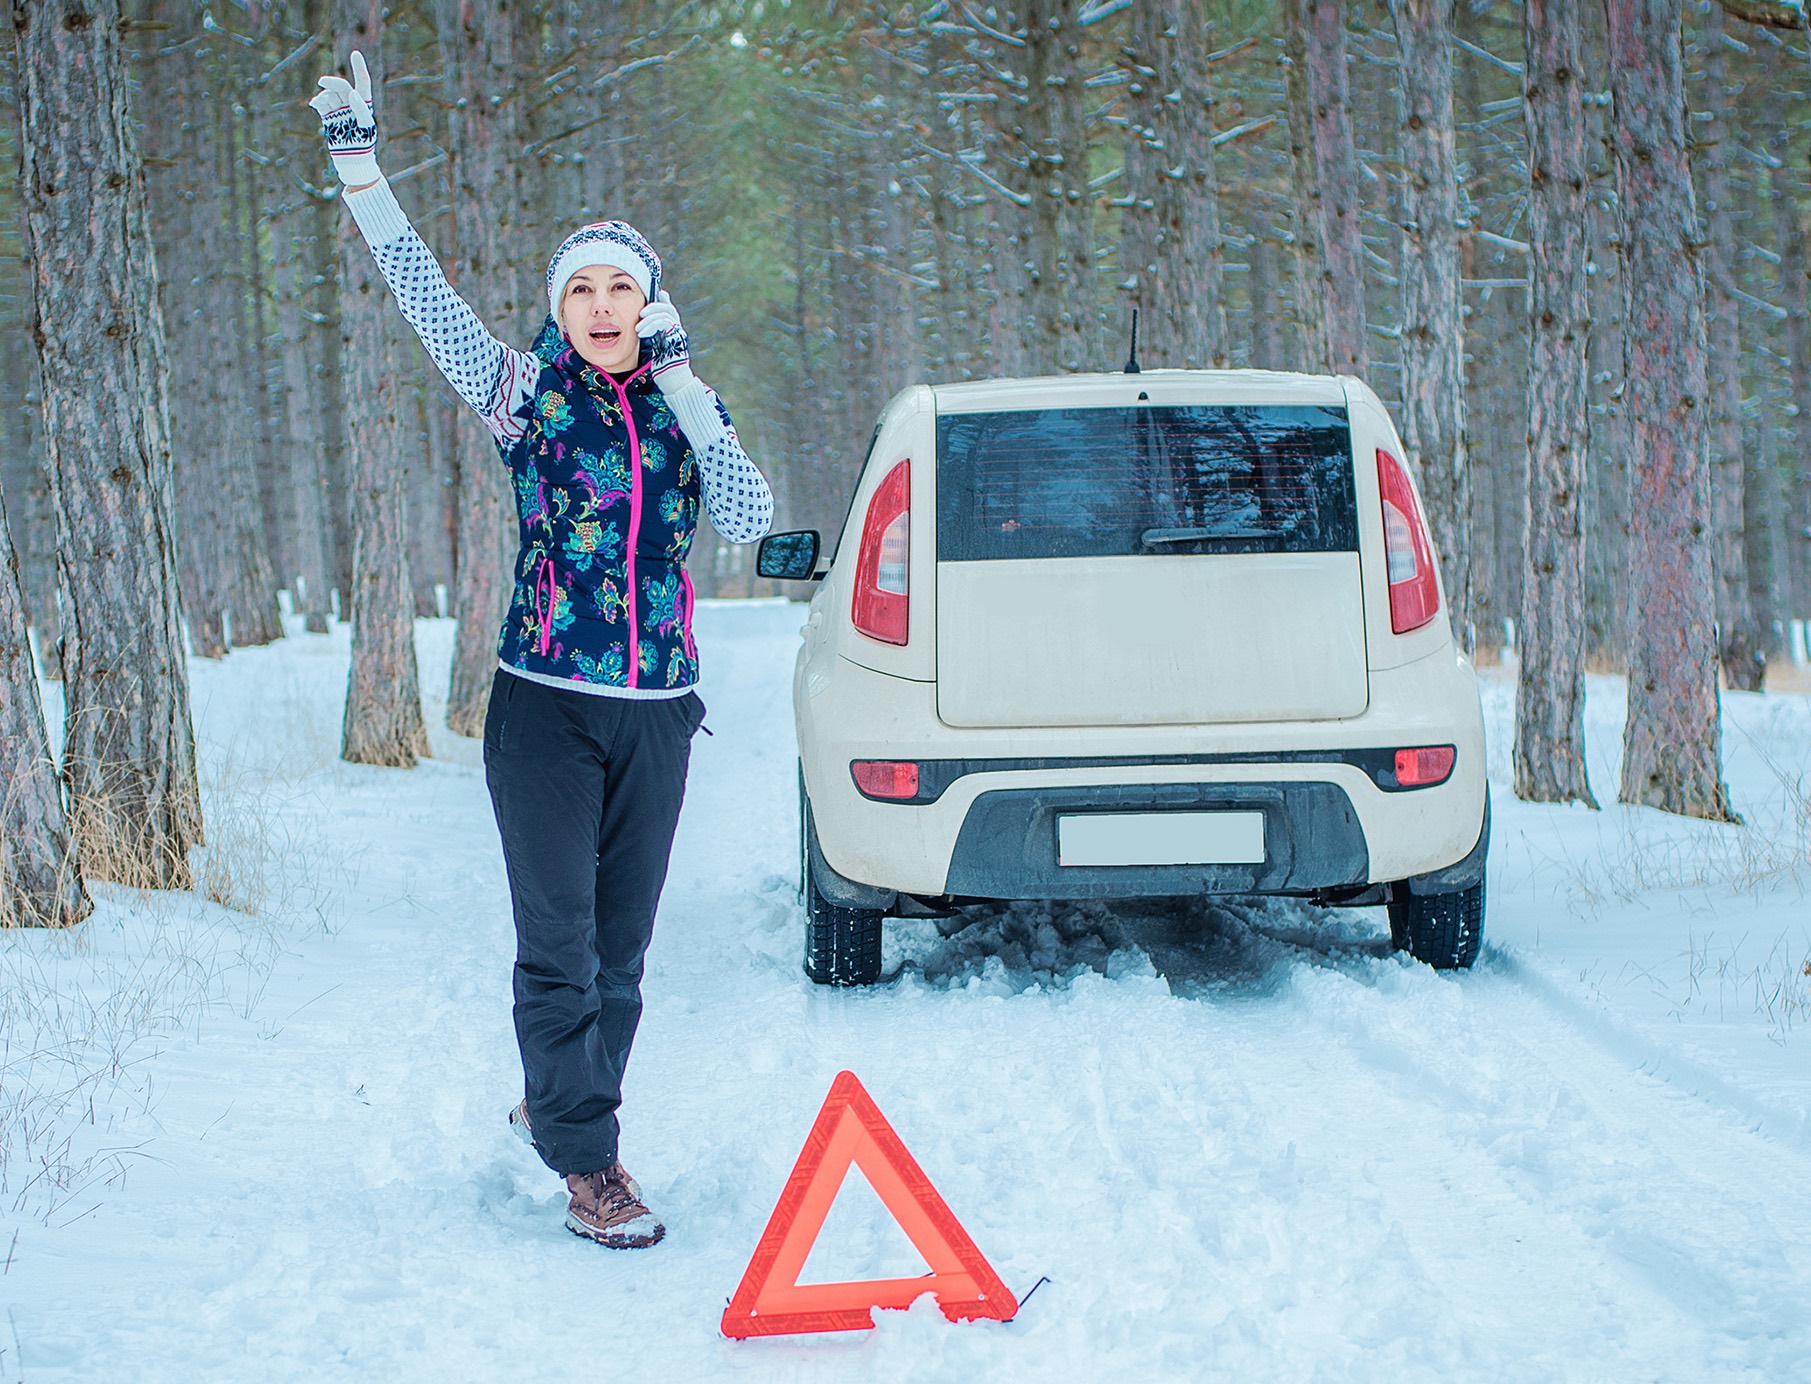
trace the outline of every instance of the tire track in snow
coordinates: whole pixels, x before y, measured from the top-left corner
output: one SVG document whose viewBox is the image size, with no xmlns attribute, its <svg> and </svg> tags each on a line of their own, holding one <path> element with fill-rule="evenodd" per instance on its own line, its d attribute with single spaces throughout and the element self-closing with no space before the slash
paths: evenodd
<svg viewBox="0 0 1811 1384">
<path fill-rule="evenodd" d="M 1304 981 L 1321 1022 L 1348 1035 L 1354 1054 L 1432 1103 L 1442 1133 L 1497 1166 L 1503 1188 L 1532 1210 L 1562 1215 L 1598 1252 L 1606 1267 L 1619 1267 L 1708 1334 L 1723 1365 L 1782 1379 L 1811 1352 L 1799 1288 L 1811 1266 L 1804 1244 L 1811 1217 L 1803 1191 L 1809 1170 L 1797 1153 L 1736 1127 L 1693 1096 L 1650 1076 L 1625 1070 L 1621 1057 L 1578 1042 L 1573 1025 L 1555 1026 L 1551 1012 L 1507 976 L 1495 994 L 1489 971 L 1459 982 L 1428 977 L 1428 985 L 1452 987 L 1463 999 L 1428 1030 L 1376 1021 L 1380 996 L 1352 975 L 1329 971 Z M 1486 1076 L 1497 1089 L 1477 1089 Z M 1512 994 L 1519 1005 L 1495 1002 Z"/>
<path fill-rule="evenodd" d="M 1811 1113 L 1783 1109 L 1758 1094 L 1736 1086 L 1688 1054 L 1666 1046 L 1639 1029 L 1615 1016 L 1606 1006 L 1593 1006 L 1536 965 L 1526 962 L 1512 950 L 1491 948 L 1486 955 L 1488 970 L 1511 981 L 1611 1057 L 1706 1104 L 1722 1106 L 1727 1114 L 1752 1126 L 1753 1130 L 1811 1156 Z"/>
</svg>

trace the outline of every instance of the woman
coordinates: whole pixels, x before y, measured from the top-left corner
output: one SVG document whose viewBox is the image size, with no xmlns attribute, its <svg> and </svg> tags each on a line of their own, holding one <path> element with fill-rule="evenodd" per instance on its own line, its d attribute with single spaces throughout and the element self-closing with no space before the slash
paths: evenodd
<svg viewBox="0 0 1811 1384">
<path fill-rule="evenodd" d="M 622 1075 L 641 1010 L 639 982 L 683 794 L 691 738 L 701 721 L 691 584 L 683 568 L 702 498 L 715 529 L 732 542 L 754 542 L 771 527 L 772 497 L 715 394 L 693 376 L 680 317 L 661 287 L 660 259 L 634 228 L 616 220 L 582 227 L 557 248 L 547 273 L 550 315 L 530 353 L 502 345 L 453 291 L 378 171 L 367 66 L 352 53 L 353 82 L 327 75 L 313 101 L 350 209 L 404 315 L 456 392 L 487 421 L 513 479 L 522 543 L 483 735 L 486 776 L 502 840 L 518 939 L 513 1011 L 525 1076 L 525 1098 L 510 1120 L 569 1187 L 568 1228 L 611 1248 L 649 1247 L 665 1234 L 617 1157 Z"/>
</svg>

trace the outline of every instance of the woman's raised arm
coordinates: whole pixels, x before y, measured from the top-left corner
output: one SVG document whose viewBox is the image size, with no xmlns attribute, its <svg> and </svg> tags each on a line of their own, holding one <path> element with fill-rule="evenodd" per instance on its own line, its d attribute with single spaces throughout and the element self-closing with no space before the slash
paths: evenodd
<svg viewBox="0 0 1811 1384">
<path fill-rule="evenodd" d="M 376 131 L 368 72 L 360 52 L 351 54 L 353 83 L 334 75 L 320 78 L 320 90 L 310 103 L 320 117 L 335 170 L 342 182 L 344 199 L 404 317 L 456 393 L 483 418 L 500 445 L 508 447 L 521 437 L 526 423 L 518 414 L 530 396 L 540 367 L 533 357 L 499 341 L 450 285 L 437 261 L 410 223 L 375 161 Z"/>
</svg>

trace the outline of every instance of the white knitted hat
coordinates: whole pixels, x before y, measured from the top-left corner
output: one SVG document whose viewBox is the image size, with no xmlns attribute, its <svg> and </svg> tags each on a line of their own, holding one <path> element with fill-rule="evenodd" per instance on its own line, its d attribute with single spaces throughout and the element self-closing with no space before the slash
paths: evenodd
<svg viewBox="0 0 1811 1384">
<path fill-rule="evenodd" d="M 606 266 L 622 270 L 634 279 L 649 301 L 656 300 L 661 284 L 661 261 L 644 236 L 627 223 L 613 220 L 586 225 L 568 237 L 555 253 L 546 272 L 550 310 L 557 323 L 562 295 L 569 279 L 579 269 L 595 266 Z"/>
</svg>

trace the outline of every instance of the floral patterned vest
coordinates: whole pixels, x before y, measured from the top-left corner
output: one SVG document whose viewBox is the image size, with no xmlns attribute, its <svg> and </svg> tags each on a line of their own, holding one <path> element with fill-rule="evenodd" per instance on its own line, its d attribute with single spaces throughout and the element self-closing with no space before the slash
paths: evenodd
<svg viewBox="0 0 1811 1384">
<path fill-rule="evenodd" d="M 533 350 L 542 365 L 524 435 L 503 453 L 514 483 L 521 542 L 510 609 L 501 632 L 498 657 L 510 668 L 596 687 L 654 692 L 691 687 L 698 678 L 698 663 L 691 634 L 692 588 L 683 564 L 695 534 L 702 487 L 693 451 L 649 373 L 647 360 L 621 382 L 583 362 L 549 317 Z"/>
</svg>

